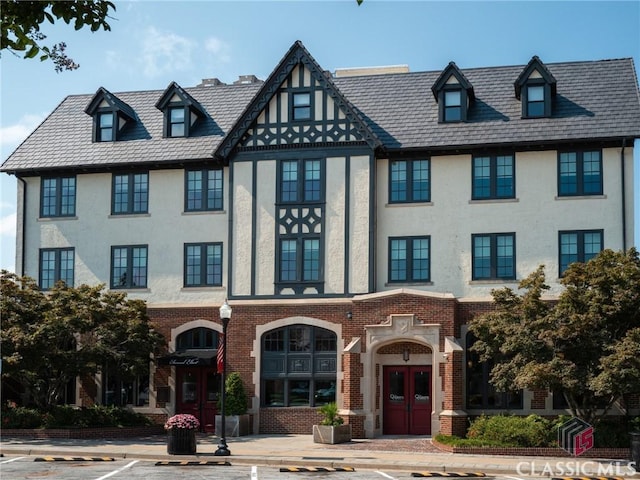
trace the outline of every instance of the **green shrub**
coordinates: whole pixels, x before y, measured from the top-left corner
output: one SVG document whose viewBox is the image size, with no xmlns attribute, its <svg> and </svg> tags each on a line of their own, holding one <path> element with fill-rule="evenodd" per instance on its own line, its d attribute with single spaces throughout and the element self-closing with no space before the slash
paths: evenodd
<svg viewBox="0 0 640 480">
<path fill-rule="evenodd" d="M 462 447 L 505 447 L 510 446 L 498 441 L 493 441 L 476 438 L 461 438 L 454 435 L 449 435 L 437 434 L 435 437 L 436 441 L 446 445 Z"/>
<path fill-rule="evenodd" d="M 322 415 L 321 425 L 330 426 L 335 426 L 342 425 L 344 420 L 338 415 L 338 408 L 336 402 L 330 402 L 318 408 L 318 412 Z"/>
<path fill-rule="evenodd" d="M 555 437 L 551 422 L 537 415 L 530 415 L 526 417 L 499 415 L 487 416 L 483 415 L 474 420 L 471 424 L 467 433 L 467 438 L 499 443 L 504 446 L 517 447 L 545 447 L 554 445 Z"/>
<path fill-rule="evenodd" d="M 154 424 L 151 420 L 144 415 L 122 407 L 96 405 L 91 407 L 78 409 L 72 406 L 55 406 L 45 412 L 30 408 L 20 407 L 8 407 L 2 409 L 2 428 L 67 428 L 144 426 Z"/>
<path fill-rule="evenodd" d="M 225 384 L 225 415 L 242 415 L 247 413 L 248 408 L 247 404 L 248 400 L 241 377 L 238 372 L 233 372 L 226 377 Z M 218 409 L 221 410 L 221 405 L 219 401 Z"/>
</svg>

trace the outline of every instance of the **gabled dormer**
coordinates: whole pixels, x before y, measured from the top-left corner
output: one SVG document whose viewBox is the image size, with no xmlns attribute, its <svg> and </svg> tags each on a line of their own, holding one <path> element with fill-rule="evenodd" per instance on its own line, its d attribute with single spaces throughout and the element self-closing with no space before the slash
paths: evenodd
<svg viewBox="0 0 640 480">
<path fill-rule="evenodd" d="M 134 111 L 130 106 L 102 87 L 100 87 L 89 104 L 85 109 L 85 113 L 93 117 L 93 141 L 98 142 L 105 142 L 116 141 L 120 139 L 120 134 L 128 123 L 135 122 L 136 116 Z"/>
<path fill-rule="evenodd" d="M 438 117 L 440 123 L 463 122 L 467 120 L 470 107 L 475 98 L 473 87 L 454 62 L 450 62 L 440 75 L 432 87 L 432 91 L 438 105 Z"/>
<path fill-rule="evenodd" d="M 537 56 L 533 57 L 514 83 L 516 98 L 521 100 L 522 104 L 522 118 L 531 118 L 550 117 L 552 113 L 553 104 L 556 93 L 556 80 L 549 70 Z"/>
<path fill-rule="evenodd" d="M 198 120 L 207 117 L 204 108 L 190 95 L 181 87 L 173 81 L 167 88 L 155 106 L 164 113 L 164 119 L 163 136 L 168 137 L 187 137 L 192 136 L 195 127 Z"/>
</svg>

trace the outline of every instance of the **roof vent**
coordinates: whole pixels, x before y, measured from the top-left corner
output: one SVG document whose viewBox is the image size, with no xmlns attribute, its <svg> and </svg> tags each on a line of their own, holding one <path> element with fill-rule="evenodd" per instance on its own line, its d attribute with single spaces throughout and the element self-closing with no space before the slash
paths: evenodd
<svg viewBox="0 0 640 480">
<path fill-rule="evenodd" d="M 203 81 L 197 86 L 200 87 L 208 87 L 212 86 L 225 85 L 224 83 L 217 78 L 206 78 L 201 80 Z"/>
<path fill-rule="evenodd" d="M 238 79 L 234 83 L 234 85 L 247 84 L 261 83 L 261 79 L 260 81 L 255 75 L 240 75 Z"/>
<path fill-rule="evenodd" d="M 409 73 L 409 65 L 393 65 L 391 66 L 361 67 L 345 68 L 338 68 L 335 72 L 335 77 L 345 77 L 369 75 L 378 75 L 402 73 Z"/>
</svg>

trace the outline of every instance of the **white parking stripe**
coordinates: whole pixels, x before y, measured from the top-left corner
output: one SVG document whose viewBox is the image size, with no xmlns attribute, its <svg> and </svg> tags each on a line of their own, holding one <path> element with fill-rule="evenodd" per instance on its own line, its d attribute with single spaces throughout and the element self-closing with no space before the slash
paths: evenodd
<svg viewBox="0 0 640 480">
<path fill-rule="evenodd" d="M 103 480 L 119 473 L 129 468 L 139 461 L 140 460 L 134 460 L 128 464 L 116 470 L 96 479 L 97 480 Z"/>
<path fill-rule="evenodd" d="M 251 473 L 251 480 L 258 480 L 258 475 L 257 466 L 252 466 Z"/>
<path fill-rule="evenodd" d="M 374 472 L 384 477 L 392 480 L 396 480 L 395 477 L 393 477 L 383 472 L 378 471 Z"/>
<path fill-rule="evenodd" d="M 8 460 L 0 461 L 0 464 L 8 463 L 21 459 L 26 457 L 17 457 Z"/>
</svg>

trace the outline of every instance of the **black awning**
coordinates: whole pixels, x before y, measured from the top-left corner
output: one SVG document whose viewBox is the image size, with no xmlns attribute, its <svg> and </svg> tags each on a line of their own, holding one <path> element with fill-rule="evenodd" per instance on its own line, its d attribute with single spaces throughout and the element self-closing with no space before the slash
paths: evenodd
<svg viewBox="0 0 640 480">
<path fill-rule="evenodd" d="M 159 358 L 157 362 L 161 365 L 180 366 L 210 366 L 215 365 L 215 361 L 217 350 L 204 349 L 202 350 L 193 350 L 173 352 Z"/>
</svg>

